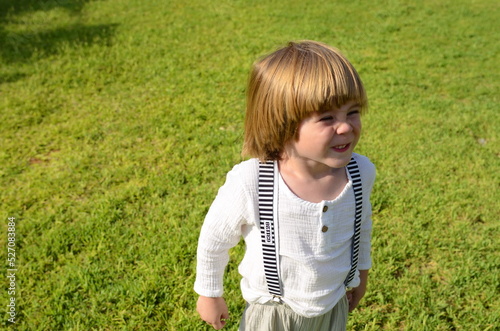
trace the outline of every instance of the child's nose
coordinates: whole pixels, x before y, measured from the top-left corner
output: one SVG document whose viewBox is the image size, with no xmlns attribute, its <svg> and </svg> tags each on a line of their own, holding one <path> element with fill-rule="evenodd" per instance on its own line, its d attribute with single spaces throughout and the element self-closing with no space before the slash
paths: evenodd
<svg viewBox="0 0 500 331">
<path fill-rule="evenodd" d="M 353 129 L 352 125 L 347 121 L 340 121 L 337 123 L 336 132 L 338 134 L 343 134 L 351 132 Z"/>
</svg>

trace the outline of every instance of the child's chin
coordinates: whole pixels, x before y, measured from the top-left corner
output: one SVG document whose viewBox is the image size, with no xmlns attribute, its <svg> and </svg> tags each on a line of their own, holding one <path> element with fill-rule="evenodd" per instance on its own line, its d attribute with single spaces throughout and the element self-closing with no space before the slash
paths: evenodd
<svg viewBox="0 0 500 331">
<path fill-rule="evenodd" d="M 332 162 L 328 164 L 331 168 L 336 169 L 344 168 L 345 167 L 349 164 L 350 160 L 350 159 L 346 161 L 345 162 L 341 161 Z"/>
</svg>

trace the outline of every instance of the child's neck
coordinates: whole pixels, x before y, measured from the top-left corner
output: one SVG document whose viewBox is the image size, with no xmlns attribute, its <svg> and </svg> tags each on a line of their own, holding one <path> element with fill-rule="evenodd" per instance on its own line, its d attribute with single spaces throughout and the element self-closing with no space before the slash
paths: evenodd
<svg viewBox="0 0 500 331">
<path fill-rule="evenodd" d="M 348 178 L 346 172 L 345 167 L 339 168 L 331 168 L 327 166 L 307 163 L 299 162 L 292 158 L 279 161 L 279 171 L 284 181 L 292 192 L 301 199 L 311 202 L 318 203 L 324 200 L 333 200 L 339 196 L 348 182 Z"/>
</svg>

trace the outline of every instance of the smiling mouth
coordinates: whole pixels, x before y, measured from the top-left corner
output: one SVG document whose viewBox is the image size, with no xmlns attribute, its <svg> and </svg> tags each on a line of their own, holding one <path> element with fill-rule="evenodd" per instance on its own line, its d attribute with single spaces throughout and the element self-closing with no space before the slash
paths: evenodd
<svg viewBox="0 0 500 331">
<path fill-rule="evenodd" d="M 350 146 L 350 144 L 346 144 L 342 145 L 337 145 L 332 147 L 332 149 L 336 151 L 337 152 L 344 152 L 348 150 Z"/>
</svg>

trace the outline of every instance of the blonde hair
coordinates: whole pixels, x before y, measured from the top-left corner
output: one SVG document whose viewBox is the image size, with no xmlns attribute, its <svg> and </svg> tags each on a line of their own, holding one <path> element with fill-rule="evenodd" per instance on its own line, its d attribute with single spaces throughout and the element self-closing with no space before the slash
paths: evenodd
<svg viewBox="0 0 500 331">
<path fill-rule="evenodd" d="M 361 80 L 353 65 L 336 49 L 323 43 L 312 41 L 291 42 L 286 46 L 266 56 L 254 63 L 248 82 L 243 155 L 258 158 L 262 160 L 279 160 L 285 144 L 296 137 L 296 132 L 301 121 L 312 112 L 318 111 L 322 112 L 335 107 L 339 107 L 350 101 L 358 103 L 363 112 L 367 107 L 367 97 Z"/>
</svg>

